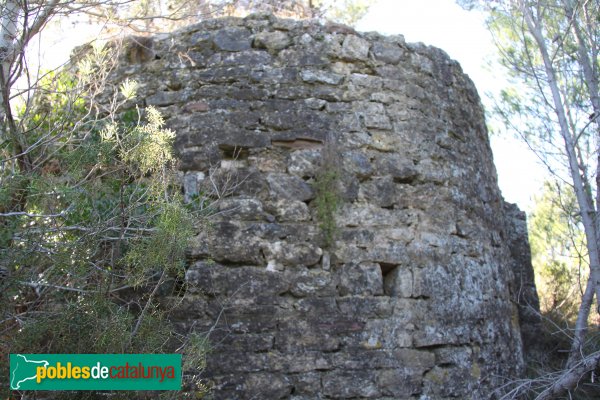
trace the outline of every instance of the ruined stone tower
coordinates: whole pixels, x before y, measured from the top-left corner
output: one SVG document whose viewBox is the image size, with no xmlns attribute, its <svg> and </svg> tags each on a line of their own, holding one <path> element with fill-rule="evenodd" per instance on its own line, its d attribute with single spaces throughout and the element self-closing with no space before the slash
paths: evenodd
<svg viewBox="0 0 600 400">
<path fill-rule="evenodd" d="M 529 323 L 519 306 L 524 300 L 535 303 L 524 222 L 518 211 L 505 205 L 499 191 L 482 109 L 474 84 L 443 51 L 420 44 L 406 44 L 401 36 L 387 37 L 372 33 L 362 34 L 340 26 L 324 26 L 312 21 L 279 20 L 266 15 L 245 18 L 210 20 L 153 40 L 153 59 L 135 63 L 124 61 L 114 78 L 116 84 L 129 77 L 138 80 L 145 103 L 159 108 L 178 137 L 176 143 L 187 198 L 217 186 L 227 192 L 214 214 L 210 228 L 195 238 L 186 275 L 187 291 L 175 319 L 183 331 L 209 332 L 212 347 L 204 377 L 213 387 L 214 399 L 484 399 L 504 379 L 519 374 L 523 366 L 522 327 Z M 333 199 L 339 204 L 334 213 L 320 212 L 318 205 Z"/>
</svg>

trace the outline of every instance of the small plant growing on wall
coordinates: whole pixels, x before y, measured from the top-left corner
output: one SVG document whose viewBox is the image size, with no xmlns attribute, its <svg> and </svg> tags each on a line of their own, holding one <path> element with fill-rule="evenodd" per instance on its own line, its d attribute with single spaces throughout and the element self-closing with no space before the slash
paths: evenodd
<svg viewBox="0 0 600 400">
<path fill-rule="evenodd" d="M 334 139 L 329 138 L 326 142 L 321 154 L 321 164 L 319 169 L 316 174 L 313 186 L 316 196 L 314 201 L 317 219 L 323 236 L 323 248 L 330 248 L 334 245 L 338 230 L 335 216 L 342 200 L 339 185 L 341 178 L 339 168 L 339 157 L 336 152 L 338 148 Z"/>
</svg>

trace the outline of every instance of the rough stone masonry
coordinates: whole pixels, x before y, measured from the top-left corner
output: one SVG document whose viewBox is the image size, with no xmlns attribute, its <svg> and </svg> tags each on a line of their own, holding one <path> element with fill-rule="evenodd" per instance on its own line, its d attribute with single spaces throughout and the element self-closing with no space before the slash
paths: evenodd
<svg viewBox="0 0 600 400">
<path fill-rule="evenodd" d="M 525 310 L 537 301 L 531 269 L 524 217 L 514 206 L 505 204 L 499 191 L 480 100 L 472 82 L 443 51 L 420 44 L 405 44 L 404 37 L 355 32 L 348 27 L 254 15 L 244 19 L 232 18 L 209 20 L 151 41 L 151 58 L 123 60 L 114 78 L 115 86 L 128 77 L 138 80 L 145 103 L 159 108 L 176 134 L 186 198 L 216 187 L 227 195 L 220 201 L 209 229 L 195 238 L 186 275 L 187 292 L 173 318 L 183 331 L 209 332 L 212 348 L 203 377 L 212 386 L 214 399 L 486 399 L 499 383 L 522 372 L 524 346 L 535 320 Z M 327 186 L 339 200 L 331 242 L 324 237 L 322 216 L 317 213 L 319 175 L 333 178 Z"/>
</svg>

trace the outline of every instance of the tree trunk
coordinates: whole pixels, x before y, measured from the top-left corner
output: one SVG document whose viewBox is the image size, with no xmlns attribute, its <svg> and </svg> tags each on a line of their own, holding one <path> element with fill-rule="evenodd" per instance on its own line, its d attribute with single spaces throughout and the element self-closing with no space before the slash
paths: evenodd
<svg viewBox="0 0 600 400">
<path fill-rule="evenodd" d="M 596 150 L 597 157 L 596 174 L 596 187 L 600 189 L 600 104 L 599 81 L 597 61 L 598 51 L 597 44 L 591 43 L 592 48 L 589 48 L 578 21 L 575 7 L 572 0 L 565 0 L 563 2 L 566 14 L 577 42 L 577 52 L 578 60 L 582 67 L 584 80 L 588 90 L 589 98 L 593 108 L 592 120 L 589 122 L 596 125 L 596 141 L 597 145 Z M 595 223 L 597 235 L 600 235 L 600 218 L 597 217 L 600 213 L 600 190 L 596 190 L 596 216 Z M 600 287 L 600 281 L 594 280 L 595 287 Z M 598 310 L 600 313 L 600 298 L 597 294 L 598 306 Z M 596 242 L 600 244 L 600 237 L 596 236 Z"/>
<path fill-rule="evenodd" d="M 540 27 L 534 17 L 530 6 L 521 1 L 520 6 L 525 17 L 525 21 L 539 48 L 544 64 L 546 79 L 551 92 L 555 110 L 558 120 L 568 159 L 569 167 L 577 200 L 580 210 L 586 238 L 586 245 L 589 253 L 590 269 L 590 289 L 585 291 L 589 298 L 581 304 L 576 325 L 575 332 L 567 364 L 567 368 L 572 368 L 580 358 L 582 347 L 587 329 L 587 320 L 594 293 L 596 294 L 596 299 L 600 299 L 600 255 L 598 243 L 598 236 L 596 222 L 596 212 L 593 199 L 585 188 L 588 184 L 580 174 L 580 166 L 578 162 L 576 151 L 576 142 L 577 133 L 570 131 L 565 111 L 565 106 L 561 97 L 556 77 L 556 72 L 554 68 Z"/>
<path fill-rule="evenodd" d="M 6 109 L 10 95 L 10 68 L 15 56 L 15 44 L 17 32 L 18 21 L 20 9 L 16 1 L 8 0 L 0 9 L 0 108 L 0 121 L 5 121 L 6 115 Z"/>
</svg>

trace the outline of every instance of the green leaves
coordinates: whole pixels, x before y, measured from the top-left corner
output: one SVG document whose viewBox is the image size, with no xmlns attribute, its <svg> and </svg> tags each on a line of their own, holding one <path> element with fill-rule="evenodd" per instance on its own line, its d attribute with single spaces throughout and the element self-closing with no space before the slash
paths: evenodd
<svg viewBox="0 0 600 400">
<path fill-rule="evenodd" d="M 30 150 L 40 164 L 28 174 L 13 174 L 4 168 L 0 190 L 0 209 L 5 208 L 22 192 L 23 212 L 0 220 L 0 257 L 14 275 L 1 294 L 6 315 L 20 309 L 19 324 L 2 328 L 10 332 L 20 331 L 7 345 L 12 352 L 23 348 L 30 352 L 159 352 L 174 334 L 154 295 L 159 287 L 162 294 L 168 294 L 169 282 L 182 276 L 187 245 L 194 232 L 192 214 L 182 202 L 179 185 L 174 179 L 172 143 L 176 134 L 164 127 L 164 121 L 159 111 L 151 107 L 144 110 L 130 109 L 118 114 L 116 109 L 91 115 L 88 93 L 70 71 L 47 74 L 34 107 L 22 111 L 23 126 L 31 132 L 31 138 L 44 144 Z M 88 56 L 79 65 L 78 74 L 88 76 L 82 81 L 87 85 L 98 84 L 92 78 L 103 68 Z M 117 90 L 126 101 L 135 97 L 136 83 L 125 80 Z M 123 298 L 139 307 L 123 306 Z M 105 51 L 97 51 L 93 57 L 106 57 Z M 13 319 L 2 317 L 5 322 Z"/>
<path fill-rule="evenodd" d="M 125 136 L 123 145 L 121 148 L 121 155 L 124 161 L 128 162 L 137 166 L 142 174 L 155 173 L 171 163 L 174 159 L 172 149 L 172 145 L 175 137 L 175 133 L 168 129 L 164 129 L 164 120 L 158 111 L 153 106 L 146 109 L 148 122 L 146 125 L 135 127 L 129 134 Z"/>
<path fill-rule="evenodd" d="M 366 14 L 371 6 L 374 2 L 374 0 L 346 0 L 336 1 L 318 0 L 314 2 L 317 7 L 321 7 L 325 11 L 328 18 L 349 25 L 354 25 Z"/>
<path fill-rule="evenodd" d="M 137 90 L 139 86 L 138 82 L 134 80 L 126 79 L 120 86 L 120 91 L 123 96 L 126 100 L 130 100 L 134 98 L 136 94 Z"/>
<path fill-rule="evenodd" d="M 542 311 L 551 315 L 557 320 L 573 323 L 576 318 L 582 290 L 581 283 L 586 281 L 589 262 L 587 255 L 585 239 L 578 206 L 572 188 L 563 184 L 546 182 L 544 189 L 540 196 L 536 198 L 536 205 L 529 218 L 529 236 L 533 263 Z"/>
<path fill-rule="evenodd" d="M 540 0 L 533 3 L 511 2 L 498 3 L 489 9 L 488 26 L 494 37 L 499 53 L 499 61 L 514 80 L 512 87 L 508 89 L 510 97 L 504 90 L 499 97 L 495 111 L 506 123 L 509 130 L 523 131 L 527 137 L 537 136 L 546 141 L 556 139 L 550 131 L 559 131 L 546 122 L 556 120 L 556 110 L 548 84 L 549 79 L 539 46 L 528 26 L 521 6 L 531 9 L 543 37 L 543 44 L 550 57 L 555 79 L 558 85 L 573 131 L 581 134 L 580 141 L 591 141 L 592 130 L 587 125 L 587 117 L 591 108 L 589 88 L 583 76 L 583 68 L 577 52 L 578 40 L 574 34 L 570 18 L 566 15 L 564 5 L 548 0 Z M 597 13 L 598 1 L 585 2 L 578 10 L 582 13 Z M 589 33 L 597 38 L 600 27 L 589 25 Z M 508 123 L 516 113 L 520 119 L 526 117 L 526 121 Z M 542 152 L 551 152 L 549 148 Z"/>
<path fill-rule="evenodd" d="M 161 204 L 152 232 L 148 236 L 134 240 L 123 261 L 128 268 L 128 279 L 132 285 L 139 286 L 145 283 L 155 272 L 164 270 L 175 275 L 182 273 L 185 251 L 194 232 L 191 214 L 181 205 L 174 203 Z"/>
</svg>

